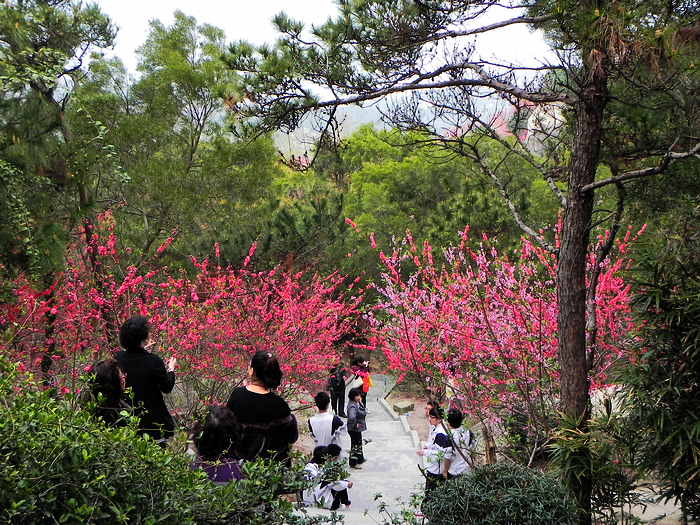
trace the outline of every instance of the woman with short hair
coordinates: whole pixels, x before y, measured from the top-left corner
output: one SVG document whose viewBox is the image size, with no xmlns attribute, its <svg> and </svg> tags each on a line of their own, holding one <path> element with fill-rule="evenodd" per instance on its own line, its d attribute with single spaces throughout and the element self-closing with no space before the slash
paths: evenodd
<svg viewBox="0 0 700 525">
<path fill-rule="evenodd" d="M 362 439 L 362 432 L 367 430 L 366 421 L 366 412 L 364 404 L 362 402 L 362 394 L 360 390 L 356 388 L 352 388 L 347 395 L 349 400 L 347 408 L 347 427 L 351 442 L 351 446 L 349 460 L 349 465 L 351 468 L 360 469 L 362 464 L 366 461 L 363 454 Z"/>
<path fill-rule="evenodd" d="M 128 320 L 120 326 L 120 343 L 123 349 L 114 356 L 126 374 L 126 387 L 132 389 L 132 405 L 139 418 L 139 429 L 157 441 L 160 446 L 165 447 L 166 440 L 174 434 L 174 420 L 163 398 L 163 394 L 169 394 L 174 389 L 176 359 L 172 356 L 166 365 L 160 357 L 148 351 L 150 331 L 150 325 L 147 317 L 139 315 Z"/>
<path fill-rule="evenodd" d="M 450 479 L 468 473 L 472 467 L 473 463 L 470 455 L 472 450 L 476 448 L 476 440 L 473 432 L 469 429 L 462 426 L 463 422 L 463 414 L 459 409 L 451 408 L 447 414 L 447 421 L 450 428 L 449 434 L 452 451 L 451 457 L 445 460 L 444 471 L 445 478 Z"/>
</svg>

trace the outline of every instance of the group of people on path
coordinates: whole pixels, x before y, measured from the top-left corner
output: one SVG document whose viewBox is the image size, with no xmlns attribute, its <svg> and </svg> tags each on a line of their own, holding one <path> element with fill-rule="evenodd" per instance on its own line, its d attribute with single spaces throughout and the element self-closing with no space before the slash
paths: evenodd
<svg viewBox="0 0 700 525">
<path fill-rule="evenodd" d="M 221 484 L 243 478 L 239 462 L 258 458 L 269 459 L 289 465 L 290 446 L 299 438 L 297 421 L 286 401 L 275 392 L 283 377 L 277 358 L 269 352 L 259 351 L 252 356 L 246 385 L 234 388 L 225 405 L 214 405 L 193 431 L 193 442 L 197 451 L 192 468 L 201 468 L 214 483 Z M 146 316 L 134 316 L 120 327 L 120 343 L 123 349 L 112 359 L 96 363 L 91 370 L 94 376 L 92 395 L 98 401 L 95 413 L 109 425 L 125 425 L 122 415 L 125 410 L 139 417 L 139 429 L 163 447 L 175 431 L 174 420 L 162 397 L 174 389 L 176 360 L 173 356 L 166 362 L 147 350 L 153 343 L 149 340 L 150 326 Z M 326 390 L 315 395 L 318 413 L 308 419 L 309 431 L 316 445 L 305 471 L 317 483 L 302 494 L 303 503 L 333 509 L 349 506 L 348 491 L 354 484 L 350 481 L 334 477 L 332 465 L 341 457 L 340 436 L 347 433 L 351 443 L 348 460 L 350 468 L 360 469 L 365 461 L 362 434 L 366 429 L 366 398 L 371 382 L 367 360 L 356 356 L 349 371 L 339 364 L 332 368 Z M 471 468 L 470 451 L 476 446 L 472 431 L 462 427 L 463 416 L 460 410 L 452 407 L 445 418 L 440 406 L 430 401 L 425 409 L 430 425 L 427 443 L 417 454 L 425 458 L 426 497 L 443 482 L 465 473 Z M 129 399 L 124 394 L 129 387 L 132 391 Z M 334 414 L 328 412 L 331 404 Z"/>
<path fill-rule="evenodd" d="M 350 438 L 351 444 L 349 459 L 349 467 L 356 469 L 362 469 L 361 464 L 366 461 L 363 451 L 363 443 L 362 432 L 367 431 L 366 420 L 367 411 L 366 404 L 367 393 L 372 384 L 369 368 L 369 361 L 357 355 L 353 360 L 349 371 L 340 363 L 330 370 L 330 376 L 326 388 L 331 394 L 331 401 L 333 410 L 336 415 L 347 419 L 347 432 Z M 350 389 L 347 396 L 347 411 L 344 404 L 346 388 Z"/>
<path fill-rule="evenodd" d="M 341 454 L 340 437 L 346 433 L 350 436 L 351 446 L 348 461 L 350 468 L 361 469 L 361 464 L 366 461 L 363 452 L 362 432 L 367 429 L 365 420 L 367 412 L 362 399 L 369 387 L 369 374 L 368 363 L 363 357 L 356 357 L 353 362 L 353 367 L 349 373 L 339 364 L 332 368 L 326 390 L 331 391 L 331 396 L 326 391 L 318 392 L 314 398 L 318 413 L 308 419 L 309 432 L 315 443 L 312 460 L 304 467 L 310 478 L 317 478 L 321 481 L 303 493 L 303 504 L 335 509 L 350 507 L 347 490 L 354 486 L 351 481 L 337 477 L 332 469 L 328 468 L 329 463 L 338 462 Z M 351 386 L 347 396 L 348 401 L 346 412 L 344 400 L 347 385 Z M 334 414 L 328 412 L 332 402 Z M 347 418 L 346 423 L 340 418 Z"/>
<path fill-rule="evenodd" d="M 221 484 L 243 478 L 239 462 L 261 458 L 289 464 L 290 447 L 299 437 L 297 421 L 286 401 L 275 392 L 283 377 L 277 358 L 269 352 L 259 351 L 252 356 L 246 385 L 234 388 L 225 405 L 215 405 L 210 408 L 203 422 L 197 424 L 192 435 L 197 452 L 191 468 L 201 468 L 214 483 Z M 121 325 L 119 337 L 122 348 L 115 357 L 95 364 L 90 370 L 93 375 L 91 398 L 97 400 L 95 414 L 113 426 L 125 425 L 124 411 L 138 417 L 140 431 L 164 447 L 176 428 L 174 421 L 162 395 L 173 392 L 177 360 L 173 357 L 166 362 L 148 350 L 153 344 L 150 340 L 150 326 L 147 316 L 134 316 Z M 305 470 L 313 477 L 321 476 L 322 465 L 338 460 L 342 451 L 339 444 L 339 436 L 347 432 L 351 439 L 349 465 L 357 469 L 365 460 L 362 450 L 362 432 L 366 430 L 366 410 L 362 399 L 369 387 L 368 361 L 356 357 L 349 373 L 341 366 L 335 367 L 343 378 L 342 395 L 349 384 L 347 415 L 344 400 L 338 398 L 339 388 L 332 389 L 335 413 L 347 418 L 347 424 L 338 416 L 327 413 L 331 398 L 325 391 L 317 394 L 315 399 L 319 412 L 309 420 L 309 428 L 317 446 Z M 353 484 L 347 480 L 323 478 L 304 494 L 304 501 L 336 509 L 341 505 L 350 506 L 347 491 Z"/>
</svg>

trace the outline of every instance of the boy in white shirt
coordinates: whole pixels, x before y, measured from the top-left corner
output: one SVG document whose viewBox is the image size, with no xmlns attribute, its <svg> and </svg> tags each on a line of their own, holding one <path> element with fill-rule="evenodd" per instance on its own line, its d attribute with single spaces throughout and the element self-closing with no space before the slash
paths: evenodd
<svg viewBox="0 0 700 525">
<path fill-rule="evenodd" d="M 328 409 L 330 402 L 330 397 L 328 393 L 324 392 L 319 392 L 314 399 L 319 412 L 308 420 L 308 424 L 310 433 L 314 440 L 316 446 L 326 446 L 330 444 L 339 444 L 339 437 L 345 434 L 347 430 L 346 424 L 338 416 L 328 413 Z"/>
</svg>

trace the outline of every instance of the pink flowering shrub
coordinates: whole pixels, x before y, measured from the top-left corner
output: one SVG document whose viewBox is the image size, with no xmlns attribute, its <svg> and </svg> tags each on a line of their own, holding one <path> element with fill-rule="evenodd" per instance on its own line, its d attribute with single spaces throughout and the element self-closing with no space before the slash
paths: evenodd
<svg viewBox="0 0 700 525">
<path fill-rule="evenodd" d="M 250 356 L 257 350 L 266 350 L 278 356 L 284 375 L 280 391 L 289 397 L 313 394 L 325 385 L 328 368 L 337 361 L 344 348 L 338 341 L 353 339 L 362 292 L 338 274 L 323 277 L 316 274 L 286 273 L 277 269 L 261 272 L 221 267 L 207 260 L 199 262 L 191 258 L 194 277 L 158 266 L 158 255 L 138 267 L 122 267 L 113 234 L 106 216 L 107 239 L 95 233 L 87 244 L 79 241 L 72 249 L 66 267 L 46 290 L 38 290 L 23 278 L 14 282 L 14 300 L 0 305 L 1 351 L 5 358 L 18 363 L 21 370 L 41 376 L 61 392 L 76 391 L 80 384 L 79 377 L 90 364 L 108 357 L 118 350 L 118 327 L 129 317 L 140 314 L 149 316 L 152 328 L 151 337 L 156 343 L 150 350 L 165 358 L 175 354 L 178 360 L 176 391 L 167 400 L 172 410 L 187 416 L 202 402 L 225 402 L 229 392 L 246 378 Z M 160 254 L 172 239 L 168 239 L 159 249 Z"/>
<path fill-rule="evenodd" d="M 466 247 L 466 228 L 461 245 L 446 252 L 446 266 L 436 266 L 427 242 L 420 252 L 408 233 L 404 249 L 397 249 L 389 256 L 379 254 L 385 267 L 382 283 L 376 286 L 382 297 L 375 310 L 375 324 L 383 339 L 383 349 L 391 367 L 421 386 L 426 395 L 434 395 L 462 408 L 476 419 L 495 425 L 510 425 L 514 414 L 521 418 L 520 425 L 530 435 L 548 435 L 558 396 L 559 381 L 557 336 L 556 257 L 524 239 L 517 261 L 499 253 L 484 240 L 477 252 Z M 607 384 L 606 370 L 618 359 L 626 359 L 625 336 L 632 326 L 628 304 L 628 288 L 621 277 L 629 261 L 625 256 L 629 233 L 626 238 L 618 242 L 615 257 L 604 262 L 596 296 L 597 335 L 596 360 L 590 374 L 591 387 L 595 388 Z"/>
</svg>

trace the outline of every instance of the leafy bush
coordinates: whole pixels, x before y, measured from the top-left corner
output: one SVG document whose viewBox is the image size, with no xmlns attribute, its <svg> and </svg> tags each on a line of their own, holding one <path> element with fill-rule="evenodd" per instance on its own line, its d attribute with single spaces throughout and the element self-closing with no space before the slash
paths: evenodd
<svg viewBox="0 0 700 525">
<path fill-rule="evenodd" d="M 578 419 L 561 417 L 549 448 L 553 461 L 549 465 L 564 477 L 585 476 L 592 480 L 590 499 L 592 520 L 596 523 L 608 525 L 625 525 L 642 522 L 632 512 L 632 508 L 647 505 L 645 474 L 640 468 L 640 433 L 637 427 L 629 424 L 625 417 L 616 409 L 621 397 L 612 392 L 608 397 L 603 397 L 602 402 L 592 414 L 586 432 L 581 431 Z"/>
<path fill-rule="evenodd" d="M 295 492 L 305 486 L 300 465 L 288 470 L 262 461 L 251 462 L 242 467 L 247 479 L 221 487 L 214 486 L 201 471 L 190 470 L 188 456 L 163 450 L 151 440 L 140 436 L 135 429 L 135 420 L 129 427 L 109 428 L 86 411 L 70 409 L 70 397 L 56 399 L 0 360 L 0 511 L 0 523 L 22 524 L 47 523 L 224 524 L 268 524 L 277 523 L 302 524 L 320 523 L 322 519 L 292 515 L 293 505 L 279 494 Z"/>
<path fill-rule="evenodd" d="M 638 466 L 654 482 L 657 494 L 664 500 L 680 504 L 684 521 L 700 522 L 700 419 L 698 415 L 698 400 L 700 394 L 700 265 L 700 203 L 695 199 L 690 210 L 684 210 L 681 223 L 657 245 L 650 246 L 637 256 L 635 284 L 638 290 L 633 297 L 633 304 L 640 326 L 637 342 L 639 357 L 621 370 L 618 380 L 623 386 L 623 411 L 629 425 L 636 430 L 641 459 Z"/>
<path fill-rule="evenodd" d="M 447 481 L 426 499 L 423 509 L 431 525 L 540 525 L 544 523 L 551 525 L 566 525 L 576 523 L 578 514 L 575 503 L 562 484 L 553 478 L 536 470 L 513 464 L 501 463 L 477 468 L 466 475 Z"/>
</svg>

